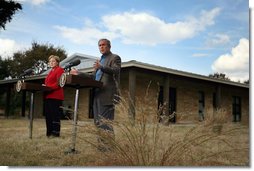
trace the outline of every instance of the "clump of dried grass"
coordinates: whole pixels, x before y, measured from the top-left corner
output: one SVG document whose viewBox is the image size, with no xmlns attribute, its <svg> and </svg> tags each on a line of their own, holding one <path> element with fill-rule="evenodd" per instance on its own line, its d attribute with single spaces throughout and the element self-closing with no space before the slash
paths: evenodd
<svg viewBox="0 0 254 171">
<path fill-rule="evenodd" d="M 111 151 L 103 153 L 98 152 L 98 165 L 123 166 L 231 166 L 235 165 L 242 166 L 249 166 L 249 158 L 248 153 L 249 149 L 248 142 L 239 146 L 239 142 L 231 141 L 246 130 L 246 128 L 240 125 L 239 126 L 226 124 L 226 117 L 223 116 L 223 111 L 218 110 L 217 112 L 207 116 L 205 121 L 199 124 L 191 125 L 170 125 L 166 126 L 158 122 L 160 114 L 165 107 L 162 106 L 156 111 L 145 108 L 141 104 L 149 104 L 151 101 L 149 97 L 149 90 L 148 88 L 140 105 L 135 105 L 136 116 L 135 120 L 132 118 L 126 119 L 129 113 L 129 100 L 122 98 L 121 102 L 118 106 L 119 112 L 124 118 L 117 121 L 104 121 L 113 125 L 115 132 L 115 136 L 112 136 L 109 132 L 103 131 L 98 131 L 97 127 L 85 126 L 80 126 L 79 128 L 81 133 L 86 134 L 81 139 L 89 144 L 96 149 L 98 145 L 96 137 L 104 139 Z M 242 153 L 243 157 L 235 159 L 235 154 L 236 154 Z M 244 135 L 248 135 L 246 131 Z"/>
<path fill-rule="evenodd" d="M 77 138 L 76 147 L 77 153 L 68 155 L 64 153 L 71 144 L 73 121 L 64 120 L 61 124 L 61 137 L 56 139 L 48 139 L 45 135 L 45 120 L 35 118 L 33 139 L 29 139 L 27 127 L 28 123 L 27 119 L 11 120 L 0 120 L 1 124 L 0 131 L 1 131 L 0 142 L 2 148 L 0 150 L 1 155 L 0 160 L 1 165 L 16 166 L 245 166 L 249 166 L 249 130 L 248 126 L 238 123 L 232 123 L 226 119 L 220 119 L 223 110 L 212 111 L 207 114 L 204 122 L 200 122 L 193 124 L 173 124 L 165 125 L 158 122 L 163 106 L 157 110 L 153 108 L 154 103 L 150 99 L 154 99 L 154 95 L 150 98 L 151 94 L 148 89 L 145 94 L 143 99 L 137 100 L 135 108 L 136 116 L 135 120 L 128 116 L 129 108 L 128 99 L 123 98 L 119 105 L 117 114 L 122 117 L 110 123 L 114 126 L 115 136 L 105 131 L 98 131 L 91 120 L 85 120 L 80 113 L 77 125 Z M 109 147 L 113 150 L 103 153 L 97 150 L 98 144 L 97 137 L 105 138 Z M 214 128 L 217 124 L 222 128 L 219 131 Z M 152 107 L 151 108 L 141 105 L 145 103 Z M 183 114 L 177 113 L 178 116 Z"/>
</svg>

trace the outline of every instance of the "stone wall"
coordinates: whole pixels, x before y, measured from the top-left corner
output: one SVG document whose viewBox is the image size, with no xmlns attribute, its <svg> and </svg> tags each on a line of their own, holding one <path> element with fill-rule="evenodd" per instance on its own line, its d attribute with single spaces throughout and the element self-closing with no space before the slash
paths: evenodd
<svg viewBox="0 0 254 171">
<path fill-rule="evenodd" d="M 176 115 L 177 113 L 176 123 L 199 122 L 198 108 L 199 104 L 198 92 L 200 91 L 204 92 L 205 100 L 204 116 L 213 115 L 217 112 L 213 106 L 213 95 L 216 91 L 217 84 L 213 82 L 205 81 L 178 76 L 169 75 L 169 87 L 176 88 Z M 136 106 L 136 119 L 140 118 L 141 114 L 144 113 L 151 118 L 152 118 L 158 114 L 158 95 L 160 86 L 164 86 L 165 74 L 157 72 L 142 70 L 136 70 L 136 98 L 135 102 Z M 248 89 L 225 85 L 221 85 L 221 107 L 220 112 L 229 116 L 229 121 L 232 122 L 232 96 L 237 96 L 241 97 L 242 103 L 242 122 L 249 123 L 249 94 Z M 122 104 L 116 106 L 116 113 L 115 118 L 117 119 L 128 118 L 128 111 L 129 103 L 128 99 L 129 95 L 129 79 L 128 70 L 121 71 L 121 86 Z M 89 118 L 89 89 L 80 89 L 79 96 L 78 115 L 80 120 L 87 119 Z M 66 87 L 64 91 L 65 97 L 64 106 L 71 106 L 71 109 L 74 109 L 75 89 Z M 42 116 L 42 95 L 36 94 L 35 109 L 38 116 Z"/>
<path fill-rule="evenodd" d="M 170 75 L 169 78 L 169 87 L 176 88 L 176 112 L 177 116 L 176 123 L 188 123 L 199 122 L 199 116 L 198 112 L 199 108 L 199 101 L 198 92 L 200 91 L 204 92 L 205 100 L 204 117 L 207 118 L 216 114 L 222 114 L 228 116 L 228 121 L 231 122 L 232 120 L 232 97 L 237 96 L 241 97 L 242 103 L 241 102 L 242 111 L 242 119 L 241 117 L 242 122 L 248 123 L 249 119 L 249 94 L 248 89 L 236 87 L 228 85 L 221 85 L 221 108 L 218 110 L 214 108 L 213 103 L 213 95 L 216 91 L 217 84 L 213 82 L 205 81 L 183 77 Z M 163 83 L 165 75 L 163 75 L 157 72 L 148 72 L 137 71 L 136 76 L 136 118 L 140 113 L 142 109 L 146 113 L 157 115 L 158 99 L 159 86 L 163 86 Z M 128 99 L 128 72 L 122 74 L 121 85 L 123 98 Z"/>
</svg>

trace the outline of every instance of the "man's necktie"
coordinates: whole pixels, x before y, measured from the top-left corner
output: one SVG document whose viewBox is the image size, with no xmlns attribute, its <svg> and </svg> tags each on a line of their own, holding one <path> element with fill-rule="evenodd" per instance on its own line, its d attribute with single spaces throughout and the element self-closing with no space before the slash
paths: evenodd
<svg viewBox="0 0 254 171">
<path fill-rule="evenodd" d="M 101 68 L 100 70 L 99 68 L 96 72 L 96 75 L 95 80 L 100 81 L 102 74 Z M 102 66 L 104 65 L 105 57 L 106 56 L 102 56 L 100 62 Z"/>
</svg>

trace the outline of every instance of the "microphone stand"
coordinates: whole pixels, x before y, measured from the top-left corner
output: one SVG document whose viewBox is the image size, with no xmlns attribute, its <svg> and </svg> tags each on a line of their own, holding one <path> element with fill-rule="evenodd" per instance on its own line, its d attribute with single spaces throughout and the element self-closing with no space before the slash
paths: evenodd
<svg viewBox="0 0 254 171">
<path fill-rule="evenodd" d="M 68 67 L 64 69 L 67 73 L 67 75 L 69 75 L 71 70 L 71 67 Z"/>
<path fill-rule="evenodd" d="M 32 139 L 33 125 L 33 121 L 34 105 L 34 91 L 31 91 L 30 99 L 30 103 L 29 118 L 29 138 Z M 23 76 L 20 76 L 18 81 L 16 85 L 16 91 L 19 92 L 21 91 L 22 84 L 25 82 L 25 75 L 21 75 Z"/>
<path fill-rule="evenodd" d="M 76 85 L 78 86 L 75 86 L 76 90 L 75 98 L 74 107 L 73 120 L 72 137 L 72 143 L 70 149 L 66 150 L 65 153 L 66 154 L 77 154 L 78 152 L 75 148 L 76 144 L 77 128 L 77 116 L 78 106 L 79 96 L 79 92 L 80 86 Z M 67 71 L 66 75 L 70 75 L 71 67 L 69 67 L 65 69 Z"/>
</svg>

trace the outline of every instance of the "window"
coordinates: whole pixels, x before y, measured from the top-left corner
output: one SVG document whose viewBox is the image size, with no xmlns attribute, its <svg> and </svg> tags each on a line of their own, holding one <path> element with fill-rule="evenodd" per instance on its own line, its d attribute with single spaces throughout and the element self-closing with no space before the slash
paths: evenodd
<svg viewBox="0 0 254 171">
<path fill-rule="evenodd" d="M 163 114 L 163 110 L 159 108 L 164 107 L 163 104 L 164 106 L 163 98 L 164 100 L 164 94 L 163 96 L 164 92 L 163 89 L 165 88 L 162 86 L 160 86 L 158 97 L 157 102 L 158 100 L 158 104 L 157 108 L 159 113 L 158 114 L 159 122 L 162 122 L 162 118 L 161 117 Z"/>
<path fill-rule="evenodd" d="M 216 93 L 213 93 L 213 108 L 217 108 L 217 104 L 216 103 L 217 100 Z"/>
<path fill-rule="evenodd" d="M 159 108 L 159 107 L 163 105 L 164 101 L 163 103 L 163 97 L 164 99 L 163 94 L 163 86 L 160 86 L 158 98 L 158 110 Z"/>
<path fill-rule="evenodd" d="M 169 92 L 169 110 L 170 114 L 174 114 L 173 113 L 176 112 L 176 88 L 174 88 L 170 87 Z M 176 116 L 174 115 L 174 116 L 170 121 L 174 123 L 176 122 Z"/>
<path fill-rule="evenodd" d="M 198 93 L 199 101 L 198 100 L 199 104 L 199 108 L 198 111 L 199 117 L 199 121 L 203 121 L 204 120 L 204 116 L 205 102 L 205 96 L 203 91 L 199 91 Z"/>
<path fill-rule="evenodd" d="M 93 107 L 94 93 L 94 89 L 92 89 L 94 88 L 90 89 L 89 94 L 89 118 L 94 118 Z"/>
<path fill-rule="evenodd" d="M 232 109 L 233 107 L 232 111 L 233 117 L 233 122 L 237 122 L 241 121 L 241 98 L 237 96 L 233 96 Z"/>
<path fill-rule="evenodd" d="M 176 112 L 176 88 L 174 88 L 170 87 L 169 90 L 169 114 L 173 114 L 171 113 Z M 160 86 L 160 89 L 157 101 L 158 101 L 158 110 L 160 106 L 163 105 L 164 105 L 164 90 L 163 92 L 164 87 L 162 86 Z M 171 120 L 170 118 L 170 122 L 174 122 L 175 124 L 176 120 L 176 116 L 174 116 Z"/>
</svg>

